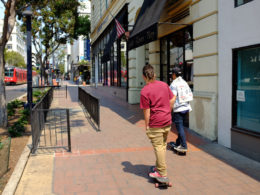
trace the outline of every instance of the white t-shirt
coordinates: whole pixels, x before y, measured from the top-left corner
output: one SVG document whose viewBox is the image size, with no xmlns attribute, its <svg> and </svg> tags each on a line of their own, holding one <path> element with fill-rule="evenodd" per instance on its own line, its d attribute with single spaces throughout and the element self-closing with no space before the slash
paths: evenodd
<svg viewBox="0 0 260 195">
<path fill-rule="evenodd" d="M 192 111 L 192 109 L 189 102 L 186 102 L 180 103 L 178 96 L 178 85 L 180 80 L 184 81 L 185 82 L 181 77 L 179 77 L 173 81 L 170 86 L 170 88 L 173 93 L 176 97 L 176 100 L 174 106 L 174 112 Z"/>
</svg>

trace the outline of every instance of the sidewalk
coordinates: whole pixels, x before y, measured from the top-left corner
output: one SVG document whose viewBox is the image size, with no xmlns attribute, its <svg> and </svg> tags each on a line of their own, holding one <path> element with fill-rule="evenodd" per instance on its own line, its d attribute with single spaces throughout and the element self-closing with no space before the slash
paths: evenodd
<svg viewBox="0 0 260 195">
<path fill-rule="evenodd" d="M 142 112 L 139 108 L 139 105 L 130 105 L 118 98 L 109 96 L 100 90 L 86 86 L 85 89 L 100 98 L 101 124 L 101 131 L 97 132 L 88 121 L 77 101 L 77 86 L 73 85 L 68 85 L 68 99 L 64 98 L 53 99 L 52 108 L 70 108 L 71 117 L 72 147 L 72 153 L 61 153 L 41 154 L 30 157 L 16 191 L 17 195 L 24 194 L 28 195 L 33 194 L 67 194 L 65 195 L 97 194 L 101 195 L 116 194 L 138 195 L 145 194 L 245 194 L 260 194 L 260 163 L 249 159 L 219 145 L 211 142 L 198 136 L 194 133 L 189 131 L 187 133 L 188 146 L 189 150 L 186 156 L 179 156 L 171 151 L 167 151 L 167 155 L 168 175 L 174 186 L 165 190 L 158 189 L 154 187 L 154 183 L 148 178 L 148 170 L 154 163 L 155 159 L 152 147 L 145 133 Z M 176 132 L 174 129 L 168 137 L 168 141 L 174 141 L 176 138 Z"/>
</svg>

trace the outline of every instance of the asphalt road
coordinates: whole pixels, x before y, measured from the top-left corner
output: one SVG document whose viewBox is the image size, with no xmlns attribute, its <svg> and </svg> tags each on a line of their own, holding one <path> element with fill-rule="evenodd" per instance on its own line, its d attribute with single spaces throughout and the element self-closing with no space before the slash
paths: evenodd
<svg viewBox="0 0 260 195">
<path fill-rule="evenodd" d="M 24 85 L 16 85 L 6 86 L 6 98 L 7 102 L 9 102 L 16 98 L 20 97 L 21 96 L 26 93 L 27 93 L 27 84 L 22 84 Z"/>
</svg>

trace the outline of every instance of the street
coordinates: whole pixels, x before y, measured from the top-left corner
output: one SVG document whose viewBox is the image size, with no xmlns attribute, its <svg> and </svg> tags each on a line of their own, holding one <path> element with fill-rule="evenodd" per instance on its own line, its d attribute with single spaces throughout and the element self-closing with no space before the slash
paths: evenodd
<svg viewBox="0 0 260 195">
<path fill-rule="evenodd" d="M 19 97 L 27 92 L 27 84 L 22 84 L 24 85 L 14 85 L 6 86 L 6 101 L 9 102 Z"/>
</svg>

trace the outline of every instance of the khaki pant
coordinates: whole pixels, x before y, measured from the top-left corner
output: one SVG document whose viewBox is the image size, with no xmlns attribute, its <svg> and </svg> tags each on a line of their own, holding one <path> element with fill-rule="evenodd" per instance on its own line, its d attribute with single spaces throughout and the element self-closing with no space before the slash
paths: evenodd
<svg viewBox="0 0 260 195">
<path fill-rule="evenodd" d="M 166 154 L 167 140 L 167 136 L 171 128 L 171 126 L 165 126 L 167 127 L 155 128 L 149 128 L 146 132 L 147 135 L 149 139 L 150 139 L 153 146 L 156 158 L 156 167 L 159 173 L 163 176 L 167 176 L 166 163 Z"/>
</svg>

